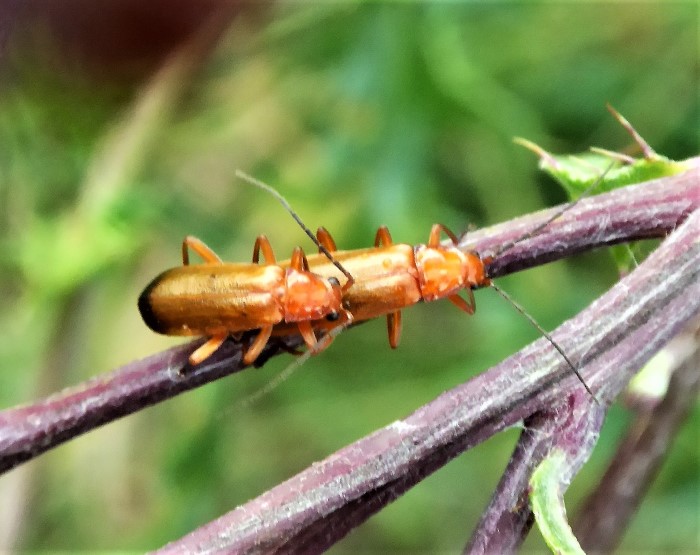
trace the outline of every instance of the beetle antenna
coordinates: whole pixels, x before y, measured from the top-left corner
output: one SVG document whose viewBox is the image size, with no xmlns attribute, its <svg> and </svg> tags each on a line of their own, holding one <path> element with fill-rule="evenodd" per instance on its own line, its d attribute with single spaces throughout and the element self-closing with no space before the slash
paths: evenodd
<svg viewBox="0 0 700 555">
<path fill-rule="evenodd" d="M 550 343 L 558 352 L 566 362 L 581 383 L 597 404 L 598 402 L 597 398 L 587 384 L 579 371 L 555 340 L 551 336 L 531 315 L 526 312 L 524 308 L 520 305 L 502 289 L 493 283 L 491 283 L 491 287 L 503 297 L 508 302 L 522 315 L 529 321 L 531 325 L 537 329 Z"/>
<path fill-rule="evenodd" d="M 494 258 L 502 254 L 516 245 L 536 235 L 564 213 L 574 207 L 584 198 L 592 193 L 599 185 L 618 160 L 614 159 L 599 176 L 595 179 L 593 183 L 587 187 L 579 197 L 565 205 L 542 223 L 536 226 L 528 232 L 516 239 L 504 245 L 499 249 L 489 258 Z M 575 365 L 571 361 L 562 349 L 551 336 L 533 317 L 526 312 L 524 308 L 520 305 L 501 288 L 491 282 L 491 287 L 508 302 L 538 330 L 550 343 L 559 353 L 597 404 L 599 402 L 585 381 Z"/>
<path fill-rule="evenodd" d="M 304 223 L 285 198 L 275 189 L 271 186 L 249 175 L 242 171 L 237 169 L 235 175 L 239 178 L 248 183 L 266 191 L 278 200 L 306 234 L 319 249 L 344 276 L 348 279 L 349 283 L 354 283 L 354 279 L 350 273 L 343 267 L 341 263 L 337 261 L 326 247 L 322 245 L 312 232 Z"/>
<path fill-rule="evenodd" d="M 239 404 L 239 408 L 247 408 L 253 405 L 270 393 L 284 382 L 301 366 L 313 355 L 317 353 L 319 349 L 308 349 L 294 360 L 277 375 L 259 389 L 243 399 Z M 319 343 L 324 342 L 330 342 L 349 326 L 352 322 L 351 320 L 343 325 L 338 325 L 327 332 L 322 338 Z"/>
<path fill-rule="evenodd" d="M 611 158 L 611 162 L 595 181 L 590 185 L 575 199 L 567 204 L 559 211 L 555 213 L 543 223 L 537 226 L 521 237 L 502 246 L 492 257 L 495 257 L 510 249 L 515 245 L 534 236 L 552 222 L 592 193 L 600 184 L 608 173 L 612 170 L 616 163 L 630 164 L 634 163 L 635 159 L 627 155 L 609 151 L 591 146 L 591 151 Z M 642 152 L 644 159 L 649 161 L 658 159 L 658 155 L 625 118 L 607 102 L 606 108 L 624 129 L 630 134 L 634 141 Z M 542 148 L 527 140 L 516 138 L 515 142 L 527 148 L 550 163 L 556 163 L 555 159 Z"/>
<path fill-rule="evenodd" d="M 546 220 L 518 238 L 503 245 L 492 255 L 492 258 L 496 258 L 516 245 L 535 236 L 555 220 L 578 204 L 583 199 L 589 196 L 602 182 L 605 177 L 612 169 L 619 160 L 613 159 L 601 174 L 575 199 L 566 204 Z"/>
</svg>

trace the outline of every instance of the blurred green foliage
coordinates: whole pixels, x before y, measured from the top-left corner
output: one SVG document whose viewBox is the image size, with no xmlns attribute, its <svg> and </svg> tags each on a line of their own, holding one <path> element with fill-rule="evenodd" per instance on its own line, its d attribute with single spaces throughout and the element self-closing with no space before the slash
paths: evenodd
<svg viewBox="0 0 700 555">
<path fill-rule="evenodd" d="M 388 224 L 396 241 L 422 242 L 437 220 L 456 230 L 493 223 L 566 199 L 556 184 L 538 172 L 532 155 L 511 142 L 514 136 L 526 137 L 554 153 L 579 152 L 593 145 L 620 151 L 632 142 L 605 110 L 608 101 L 627 117 L 657 152 L 677 161 L 698 154 L 698 6 L 693 3 L 545 3 L 275 4 L 263 11 L 243 6 L 211 50 L 204 39 L 174 48 L 155 68 L 132 80 L 110 74 L 109 66 L 86 62 L 39 17 L 20 20 L 0 60 L 0 260 L 2 407 L 27 402 L 178 342 L 153 335 L 140 321 L 135 302 L 140 290 L 159 270 L 179 264 L 179 244 L 186 233 L 200 237 L 225 259 L 247 261 L 256 235 L 266 233 L 282 259 L 299 243 L 311 252 L 307 239 L 272 198 L 233 178 L 238 167 L 279 188 L 310 227 L 326 225 L 342 249 L 368 246 L 379 224 Z M 471 319 L 444 302 L 407 309 L 401 348 L 390 351 L 383 322 L 373 322 L 348 332 L 257 405 L 243 409 L 239 403 L 288 364 L 285 357 L 129 417 L 61 447 L 0 479 L 3 522 L 0 532 L 24 550 L 144 549 L 157 547 L 222 514 L 354 440 L 400 417 L 507 356 L 534 338 L 530 325 L 499 298 L 487 291 L 477 293 L 478 313 Z M 334 551 L 459 551 L 486 504 L 518 435 L 514 429 L 463 455 L 350 535 Z M 671 551 L 697 547 L 698 482 L 696 410 L 625 539 L 624 550 Z M 501 284 L 548 329 L 576 313 L 615 282 L 616 270 L 604 253 L 594 253 L 502 280 Z M 611 413 L 599 447 L 566 496 L 571 508 L 595 484 L 630 416 L 622 408 Z M 544 548 L 534 533 L 527 548 Z"/>
</svg>

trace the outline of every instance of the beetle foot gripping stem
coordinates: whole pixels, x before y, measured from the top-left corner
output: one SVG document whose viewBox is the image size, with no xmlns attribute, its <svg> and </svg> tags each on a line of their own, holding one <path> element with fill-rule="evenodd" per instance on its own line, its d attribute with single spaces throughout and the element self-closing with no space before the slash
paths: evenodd
<svg viewBox="0 0 700 555">
<path fill-rule="evenodd" d="M 189 363 L 191 366 L 195 366 L 201 363 L 212 355 L 221 346 L 228 336 L 226 333 L 222 335 L 217 335 L 213 336 L 191 354 L 189 358 Z"/>
</svg>

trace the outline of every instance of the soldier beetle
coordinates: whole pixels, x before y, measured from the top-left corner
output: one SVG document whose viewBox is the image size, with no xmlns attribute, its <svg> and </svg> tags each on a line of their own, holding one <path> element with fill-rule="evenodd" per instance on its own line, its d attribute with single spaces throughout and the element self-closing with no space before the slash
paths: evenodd
<svg viewBox="0 0 700 555">
<path fill-rule="evenodd" d="M 256 329 L 261 329 L 243 356 L 244 364 L 253 363 L 267 343 L 275 325 L 282 322 L 293 323 L 311 351 L 318 352 L 327 347 L 330 341 L 318 343 L 311 322 L 322 318 L 336 326 L 348 326 L 353 316 L 341 306 L 343 290 L 336 276 L 322 277 L 310 272 L 306 256 L 300 247 L 295 248 L 291 259 L 284 268 L 276 264 L 275 255 L 267 238 L 263 234 L 255 240 L 252 264 L 224 263 L 210 248 L 197 238 L 189 236 L 184 239 L 182 246 L 183 265 L 163 272 L 148 285 L 137 300 L 142 319 L 153 331 L 168 335 L 209 336 L 208 340 L 189 357 L 190 364 L 197 365 L 213 354 L 230 334 Z M 204 264 L 189 264 L 190 248 L 204 260 Z M 266 264 L 259 264 L 261 251 Z M 349 279 L 344 287 L 353 283 Z"/>
<path fill-rule="evenodd" d="M 483 258 L 476 252 L 464 252 L 458 248 L 458 237 L 443 224 L 433 224 L 427 244 L 411 245 L 393 243 L 388 227 L 381 226 L 375 235 L 374 248 L 339 252 L 331 235 L 323 226 L 313 235 L 282 196 L 272 187 L 237 170 L 237 176 L 275 196 L 318 247 L 321 254 L 306 257 L 300 247 L 295 248 L 291 259 L 277 264 L 269 240 L 262 234 L 255 242 L 252 264 L 225 263 L 201 241 L 191 236 L 186 237 L 182 246 L 183 266 L 165 271 L 149 284 L 139 298 L 138 305 L 145 323 L 156 332 L 171 335 L 204 335 L 210 338 L 190 356 L 190 364 L 199 364 L 211 355 L 229 335 L 256 329 L 261 329 L 244 355 L 243 362 L 248 365 L 256 359 L 272 335 L 286 335 L 299 332 L 312 354 L 324 350 L 339 332 L 354 323 L 386 315 L 389 341 L 392 348 L 398 347 L 401 331 L 401 310 L 421 301 L 429 302 L 445 298 L 470 315 L 476 310 L 473 288 L 493 287 L 539 330 L 561 355 L 589 393 L 596 398 L 579 372 L 561 348 L 545 330 L 502 290 L 489 279 L 487 265 L 494 256 Z M 535 229 L 501 248 L 494 257 L 532 236 L 572 206 L 573 202 Z M 189 248 L 201 255 L 205 264 L 189 265 Z M 314 328 L 326 332 L 322 342 L 316 340 Z M 445 233 L 452 243 L 446 246 L 440 242 L 441 233 Z M 265 259 L 265 265 L 258 264 L 261 250 Z M 463 290 L 467 293 L 466 299 L 458 294 Z M 344 286 L 339 285 L 342 277 L 346 278 Z"/>
<path fill-rule="evenodd" d="M 398 347 L 401 330 L 401 310 L 421 301 L 428 302 L 445 298 L 470 315 L 476 310 L 472 289 L 491 285 L 486 273 L 485 262 L 476 252 L 463 252 L 456 247 L 457 237 L 443 224 L 435 224 L 431 231 L 428 243 L 415 246 L 393 243 L 389 230 L 383 225 L 376 233 L 374 247 L 349 251 L 338 251 L 330 233 L 322 226 L 317 233 L 317 239 L 354 278 L 354 282 L 343 294 L 343 305 L 353 316 L 353 321 L 358 322 L 386 315 L 391 348 Z M 308 256 L 308 263 L 313 272 L 323 276 L 338 276 L 326 257 L 321 255 Z M 442 231 L 454 242 L 453 246 L 446 246 L 439 243 Z M 466 290 L 467 300 L 457 294 L 462 290 Z M 286 267 L 288 261 L 280 263 Z"/>
<path fill-rule="evenodd" d="M 350 251 L 338 251 L 335 242 L 329 232 L 321 226 L 317 233 L 317 240 L 355 279 L 343 294 L 343 307 L 351 313 L 355 323 L 386 315 L 389 343 L 392 348 L 398 347 L 401 331 L 401 310 L 421 301 L 430 302 L 446 298 L 467 314 L 474 314 L 476 307 L 473 290 L 482 287 L 492 287 L 517 309 L 559 352 L 589 393 L 594 395 L 576 368 L 561 348 L 543 328 L 502 290 L 495 285 L 488 276 L 487 265 L 492 260 L 491 256 L 483 258 L 475 251 L 464 252 L 458 248 L 458 237 L 443 224 L 433 224 L 427 244 L 394 244 L 387 226 L 381 226 L 375 235 L 374 248 L 361 249 Z M 309 269 L 322 276 L 337 277 L 337 272 L 326 255 L 313 255 L 308 257 Z M 500 254 L 515 244 L 532 236 L 532 232 L 500 249 L 495 255 Z M 439 241 L 442 232 L 450 239 L 451 244 L 445 245 Z M 327 327 L 326 323 L 319 321 L 317 327 Z M 458 294 L 463 290 L 467 293 L 466 299 Z M 546 224 L 562 214 L 557 213 Z M 283 268 L 290 262 L 281 262 Z"/>
</svg>

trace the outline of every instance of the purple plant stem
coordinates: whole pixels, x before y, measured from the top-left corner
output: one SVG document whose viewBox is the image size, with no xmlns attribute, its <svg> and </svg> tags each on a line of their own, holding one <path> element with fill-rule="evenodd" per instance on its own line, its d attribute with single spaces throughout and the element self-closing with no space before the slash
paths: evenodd
<svg viewBox="0 0 700 555">
<path fill-rule="evenodd" d="M 666 394 L 662 401 L 634 427 L 629 432 L 617 450 L 608 469 L 582 508 L 574 527 L 582 547 L 588 553 L 609 553 L 615 549 L 626 529 L 629 522 L 662 465 L 679 430 L 697 400 L 700 390 L 700 348 L 698 344 L 700 330 L 695 331 L 696 348 L 693 354 L 674 371 Z"/>
<path fill-rule="evenodd" d="M 0 472 L 7 470 L 91 429 L 218 378 L 242 370 L 240 353 L 242 343 L 231 340 L 217 353 L 194 371 L 186 367 L 187 356 L 200 344 L 199 340 L 124 366 L 104 376 L 98 377 L 30 405 L 0 412 Z M 672 230 L 700 205 L 700 171 L 694 167 L 686 173 L 587 199 L 552 223 L 554 229 L 518 245 L 495 259 L 490 266 L 491 275 L 495 276 L 519 269 L 527 267 L 597 246 L 638 238 L 664 235 Z M 506 243 L 526 229 L 546 220 L 551 211 L 545 211 L 472 234 L 462 246 L 466 249 L 476 248 L 483 252 Z M 270 357 L 299 344 L 299 337 L 293 336 L 272 341 L 257 362 L 260 366 Z"/>
<path fill-rule="evenodd" d="M 523 431 L 501 480 L 489 504 L 464 551 L 469 554 L 514 553 L 526 537 L 534 521 L 534 517 L 529 504 L 529 482 L 535 468 L 555 449 L 561 449 L 566 453 L 569 464 L 566 475 L 561 477 L 564 491 L 573 476 L 588 458 L 597 440 L 605 413 L 605 407 L 594 403 L 588 394 L 580 389 L 569 397 L 537 412 L 525 419 Z"/>
<path fill-rule="evenodd" d="M 76 387 L 69 388 L 31 405 L 6 410 L 0 413 L 0 469 L 7 470 L 75 436 L 120 417 L 218 377 L 222 374 L 220 366 L 213 361 L 204 369 L 194 372 L 185 379 L 178 375 L 178 371 L 184 368 L 189 354 L 193 349 L 193 343 L 171 349 L 124 366 L 109 374 L 94 378 Z"/>
<path fill-rule="evenodd" d="M 569 397 L 582 386 L 547 341 L 540 339 L 485 373 L 445 393 L 408 416 L 344 448 L 264 494 L 161 549 L 159 553 L 224 551 L 230 553 L 320 553 L 398 496 L 468 448 L 541 410 Z M 700 311 L 700 211 L 696 211 L 642 264 L 575 318 L 566 322 L 552 334 L 573 360 L 579 361 L 582 373 L 604 407 L 617 396 L 636 371 Z"/>
<path fill-rule="evenodd" d="M 527 534 L 534 519 L 527 501 L 529 479 L 534 469 L 557 443 L 557 435 L 561 432 L 555 419 L 541 419 L 542 413 L 536 413 L 533 417 L 540 433 L 535 437 L 528 435 L 531 426 L 526 420 L 526 427 L 499 485 L 490 503 L 464 552 L 469 553 L 507 553 L 515 551 Z M 583 525 L 578 529 L 585 530 L 594 520 L 599 529 L 592 532 L 603 534 L 603 520 L 598 520 L 602 514 L 608 514 L 606 529 L 619 537 L 625 529 L 624 519 L 611 518 L 610 513 L 615 511 L 615 506 L 605 513 L 601 510 L 610 500 L 610 487 L 605 487 L 594 501 L 597 505 L 589 511 L 587 525 Z M 585 441 L 576 452 L 580 467 L 590 455 L 596 441 Z M 569 407 L 572 415 L 578 414 L 579 419 L 593 418 L 596 411 L 582 413 L 574 407 Z M 637 493 L 627 502 L 640 501 L 646 488 L 630 488 Z M 637 466 L 636 460 L 627 453 L 623 456 L 615 459 Z M 603 418 L 594 418 L 595 422 L 590 422 L 590 429 L 598 431 Z M 585 199 L 577 208 L 583 213 L 588 212 Z M 610 480 L 620 479 L 620 475 L 625 473 L 625 468 L 619 468 L 619 473 Z M 562 223 L 570 230 L 574 229 L 576 218 L 573 223 Z M 660 449 L 655 454 L 661 458 L 666 451 Z M 676 418 L 680 417 L 677 409 L 672 412 Z M 639 209 L 643 209 L 645 203 L 639 203 Z M 621 511 L 629 517 L 631 511 Z M 606 210 L 602 205 L 595 210 Z M 538 237 L 532 238 L 541 241 L 543 237 Z M 676 421 L 677 426 L 683 420 Z"/>
<path fill-rule="evenodd" d="M 700 157 L 688 160 L 689 170 L 680 174 L 618 189 L 608 193 L 581 199 L 578 203 L 531 238 L 523 241 L 497 256 L 489 265 L 489 275 L 495 278 L 606 245 L 664 236 L 700 206 Z M 530 214 L 495 226 L 466 233 L 461 239 L 460 246 L 465 250 L 476 250 L 484 257 L 498 251 L 500 247 L 525 235 L 551 216 L 560 211 L 562 207 L 555 207 Z"/>
</svg>

